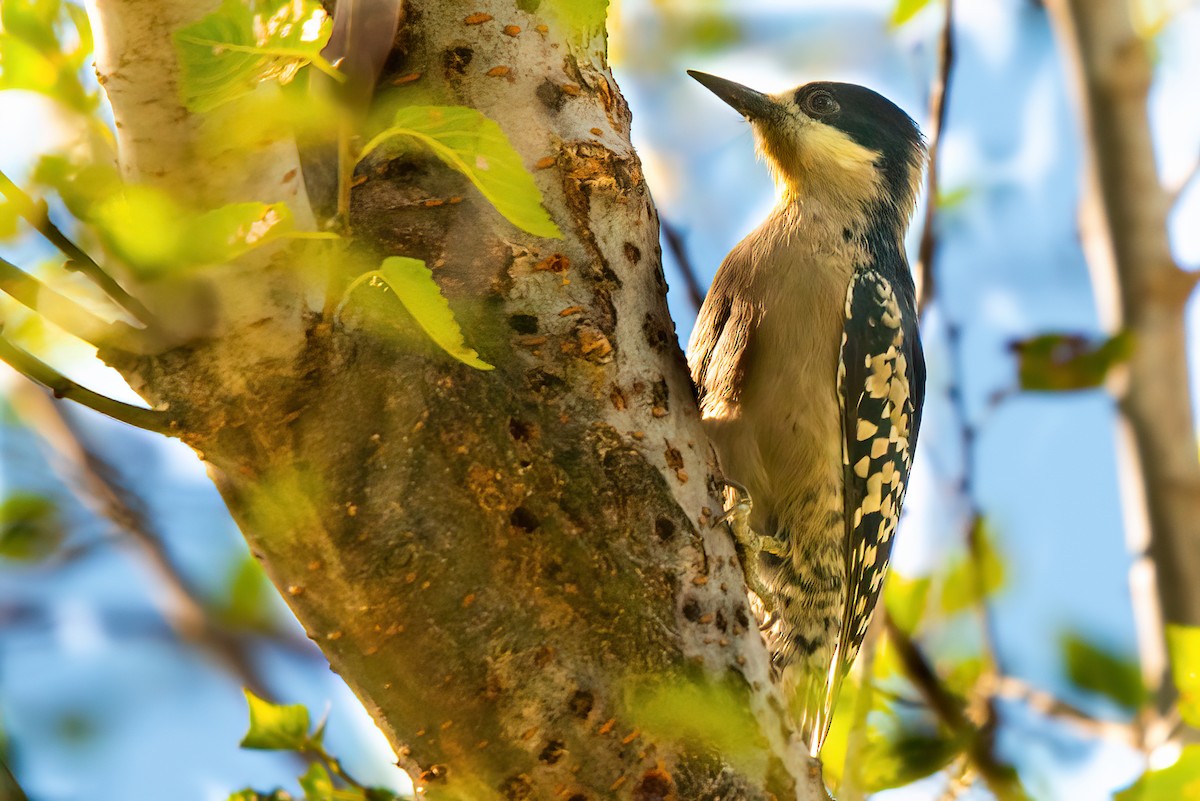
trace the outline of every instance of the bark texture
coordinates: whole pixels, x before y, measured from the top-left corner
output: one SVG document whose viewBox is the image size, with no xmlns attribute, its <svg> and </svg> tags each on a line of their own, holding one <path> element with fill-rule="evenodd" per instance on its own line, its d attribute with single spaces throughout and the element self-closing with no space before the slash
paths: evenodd
<svg viewBox="0 0 1200 801">
<path fill-rule="evenodd" d="M 1152 687 L 1161 686 L 1166 668 L 1161 621 L 1200 626 L 1200 467 L 1187 378 L 1185 308 L 1197 278 L 1179 268 L 1170 251 L 1167 222 L 1171 201 L 1157 174 L 1147 103 L 1153 69 L 1149 46 L 1134 30 L 1129 4 L 1123 0 L 1056 0 L 1048 5 L 1079 88 L 1085 131 L 1091 146 L 1084 202 L 1085 242 L 1102 314 L 1113 328 L 1126 328 L 1134 334 L 1135 350 L 1129 364 L 1129 381 L 1119 403 L 1131 430 L 1141 485 L 1131 500 L 1136 518 L 1142 498 L 1148 520 L 1149 540 L 1134 542 L 1135 558 L 1150 556 L 1134 566 L 1132 580 L 1145 664 Z"/>
<path fill-rule="evenodd" d="M 746 799 L 822 797 L 818 766 L 807 759 L 783 718 L 731 541 L 710 523 L 720 508 L 711 458 L 665 300 L 657 217 L 629 137 L 630 115 L 606 64 L 602 30 L 580 38 L 533 1 L 411 1 L 381 83 L 402 85 L 376 102 L 428 102 L 474 106 L 499 123 L 535 174 L 564 240 L 541 240 L 515 230 L 460 177 L 429 156 L 373 154 L 356 175 L 349 223 L 356 253 L 369 267 L 388 254 L 418 257 L 429 263 L 472 343 L 497 370 L 484 373 L 459 364 L 435 349 L 396 306 L 385 323 L 354 302 L 337 321 L 321 317 L 301 263 L 321 260 L 320 249 L 281 249 L 187 284 L 193 304 L 204 302 L 186 342 L 152 358 L 106 353 L 136 388 L 183 420 L 181 437 L 201 453 L 255 553 L 306 628 L 387 734 L 403 766 L 431 797 L 486 799 Z M 170 32 L 217 6 L 185 0 L 92 0 L 93 23 L 102 32 L 97 64 L 121 130 L 121 161 L 127 176 L 213 203 L 304 198 L 293 188 L 295 144 L 278 141 L 236 156 L 237 181 L 198 166 L 191 143 L 205 125 L 179 106 Z M 640 727 L 636 689 L 651 683 L 683 686 L 702 678 L 730 690 L 754 710 L 753 758 L 734 760 L 710 746 Z M 166 305 L 179 295 L 175 285 L 148 298 Z"/>
</svg>

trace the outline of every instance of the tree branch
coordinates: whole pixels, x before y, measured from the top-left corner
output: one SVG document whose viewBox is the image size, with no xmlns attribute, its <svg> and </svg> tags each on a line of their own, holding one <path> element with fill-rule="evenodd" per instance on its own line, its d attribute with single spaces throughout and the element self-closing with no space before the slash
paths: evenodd
<svg viewBox="0 0 1200 801">
<path fill-rule="evenodd" d="M 0 171 L 0 191 L 12 204 L 20 216 L 27 220 L 37 231 L 68 258 L 67 268 L 79 271 L 99 287 L 121 308 L 143 323 L 150 324 L 154 322 L 154 316 L 144 305 L 125 290 L 96 262 L 61 231 L 50 219 L 45 201 L 36 202 L 7 177 L 4 173 Z"/>
<path fill-rule="evenodd" d="M 918 301 L 918 309 L 921 313 L 936 294 L 936 273 L 934 263 L 936 255 L 936 216 L 938 209 L 938 171 L 941 149 L 942 134 L 947 113 L 947 101 L 955 57 L 954 44 L 954 0 L 944 0 L 944 19 L 940 38 L 938 72 L 931 88 L 930 98 L 931 102 L 926 200 L 926 214 L 918 256 L 918 274 L 920 278 Z"/>
<path fill-rule="evenodd" d="M 4 326 L 0 325 L 0 359 L 19 373 L 52 391 L 57 398 L 66 398 L 114 419 L 144 430 L 176 436 L 181 432 L 177 418 L 165 412 L 130 405 L 96 393 L 74 382 L 14 344 L 2 334 Z"/>
<path fill-rule="evenodd" d="M 180 639 L 211 655 L 243 684 L 261 697 L 273 698 L 269 685 L 248 652 L 245 635 L 215 620 L 208 604 L 168 553 L 163 536 L 156 529 L 141 499 L 120 480 L 118 470 L 106 459 L 86 444 L 72 419 L 41 390 L 28 385 L 13 397 L 19 413 L 58 458 L 56 464 L 64 481 L 76 487 L 78 496 L 91 505 L 96 514 L 108 520 L 135 545 L 155 574 L 166 593 L 166 598 L 159 598 L 162 616 Z M 312 652 L 311 644 L 284 642 L 292 639 L 278 632 L 264 632 L 263 638 L 287 645 L 290 650 Z"/>
<path fill-rule="evenodd" d="M 991 692 L 1000 697 L 1020 702 L 1039 714 L 1070 726 L 1083 735 L 1113 740 L 1132 748 L 1138 748 L 1138 738 L 1132 726 L 1121 722 L 1101 720 L 1049 693 L 1014 677 L 998 675 L 992 678 Z"/>
<path fill-rule="evenodd" d="M 1122 473 L 1123 502 L 1126 507 L 1127 541 L 1135 559 L 1130 576 L 1143 679 L 1156 698 L 1156 710 L 1145 710 L 1144 731 L 1151 732 L 1172 704 L 1162 622 L 1200 626 L 1200 473 L 1188 380 L 1187 340 L 1184 311 L 1195 281 L 1175 264 L 1166 231 L 1171 199 L 1159 180 L 1147 107 L 1153 67 L 1147 45 L 1135 32 L 1125 0 L 1054 0 L 1046 3 L 1075 86 L 1089 148 L 1080 214 L 1086 252 L 1102 321 L 1111 330 L 1130 330 L 1137 345 L 1128 364 L 1129 384 L 1118 400 L 1129 429 L 1119 431 L 1121 462 L 1133 466 Z M 1152 561 L 1136 558 L 1147 552 Z"/>
<path fill-rule="evenodd" d="M 994 716 L 994 710 L 989 709 L 987 718 L 977 728 L 967 715 L 965 702 L 949 691 L 940 680 L 931 664 L 913 640 L 889 616 L 885 616 L 887 633 L 907 676 L 938 720 L 966 743 L 966 751 L 988 788 L 1001 801 L 1016 801 L 1028 798 L 1013 768 L 997 760 L 994 754 L 994 731 L 997 721 Z"/>
<path fill-rule="evenodd" d="M 145 353 L 150 349 L 145 330 L 134 327 L 122 321 L 107 323 L 73 300 L 57 292 L 6 260 L 0 258 L 0 290 L 43 317 L 69 334 L 93 345 L 101 345 L 139 354 Z"/>
</svg>

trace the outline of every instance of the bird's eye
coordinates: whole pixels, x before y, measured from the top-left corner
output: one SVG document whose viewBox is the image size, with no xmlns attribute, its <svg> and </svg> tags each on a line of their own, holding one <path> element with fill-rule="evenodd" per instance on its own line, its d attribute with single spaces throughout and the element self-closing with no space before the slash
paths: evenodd
<svg viewBox="0 0 1200 801">
<path fill-rule="evenodd" d="M 826 91 L 818 91 L 811 94 L 806 98 L 804 103 L 806 111 L 816 115 L 826 115 L 834 113 L 839 109 L 839 105 L 830 93 Z"/>
</svg>

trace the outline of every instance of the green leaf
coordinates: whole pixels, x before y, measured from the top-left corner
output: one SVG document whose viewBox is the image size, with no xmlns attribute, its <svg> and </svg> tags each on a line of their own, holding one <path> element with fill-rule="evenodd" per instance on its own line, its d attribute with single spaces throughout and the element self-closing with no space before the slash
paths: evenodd
<svg viewBox="0 0 1200 801">
<path fill-rule="evenodd" d="M 92 220 L 98 208 L 123 190 L 124 185 L 114 164 L 92 162 L 81 164 L 59 155 L 44 156 L 37 162 L 32 177 L 34 183 L 54 189 L 60 196 L 69 211 L 80 220 Z"/>
<path fill-rule="evenodd" d="M 1137 663 L 1129 658 L 1106 649 L 1075 634 L 1068 634 L 1063 637 L 1062 645 L 1068 677 L 1075 686 L 1104 696 L 1128 709 L 1137 709 L 1145 700 L 1147 695 Z"/>
<path fill-rule="evenodd" d="M 973 192 L 969 186 L 964 186 L 954 189 L 939 193 L 937 199 L 937 208 L 938 212 L 954 210 L 963 204 L 972 196 Z"/>
<path fill-rule="evenodd" d="M 247 689 L 244 693 L 248 703 L 250 722 L 249 730 L 241 742 L 241 747 L 249 749 L 266 750 L 302 750 L 309 741 L 308 734 L 310 723 L 308 710 L 302 705 L 277 705 L 259 698 Z"/>
<path fill-rule="evenodd" d="M 1171 766 L 1158 770 L 1148 771 L 1130 787 L 1116 794 L 1115 801 L 1200 801 L 1200 746 L 1188 745 L 1183 748 L 1177 761 Z"/>
<path fill-rule="evenodd" d="M 239 628 L 254 629 L 265 629 L 270 625 L 269 603 L 273 595 L 273 590 L 260 564 L 253 557 L 246 555 L 238 561 L 231 571 L 223 594 L 224 602 L 216 611 L 222 621 Z"/>
<path fill-rule="evenodd" d="M 1112 368 L 1128 360 L 1133 353 L 1134 341 L 1131 332 L 1123 331 L 1112 337 L 1098 341 L 1077 334 L 1057 333 L 1046 334 L 1011 343 L 1009 348 L 1017 354 L 1020 388 L 1029 391 L 1075 391 L 1101 386 Z"/>
<path fill-rule="evenodd" d="M 0 557 L 21 561 L 35 561 L 45 558 L 55 551 L 65 534 L 58 517 L 56 505 L 50 499 L 30 493 L 18 492 L 11 495 L 0 504 Z"/>
<path fill-rule="evenodd" d="M 332 22 L 317 0 L 226 0 L 219 10 L 176 32 L 174 38 L 181 67 L 181 89 L 185 105 L 194 112 L 206 112 L 253 91 L 263 81 L 274 80 L 285 83 L 293 79 L 302 67 L 310 64 L 340 80 L 342 76 L 320 54 L 330 37 Z"/>
<path fill-rule="evenodd" d="M 929 5 L 930 0 L 896 0 L 890 21 L 893 26 L 901 26 L 913 19 L 919 12 Z"/>
<path fill-rule="evenodd" d="M 732 764 L 748 771 L 763 758 L 765 742 L 749 706 L 745 687 L 732 681 L 718 683 L 699 676 L 695 680 L 657 681 L 646 684 L 630 684 L 625 706 L 632 721 L 653 739 L 686 743 L 695 748 L 719 753 Z"/>
<path fill-rule="evenodd" d="M 916 629 L 927 606 L 932 580 L 928 577 L 909 578 L 893 570 L 888 575 L 884 588 L 884 599 L 887 610 L 891 618 L 901 630 L 911 635 Z"/>
<path fill-rule="evenodd" d="M 561 238 L 562 234 L 544 208 L 542 195 L 530 173 L 498 124 L 475 109 L 458 106 L 407 106 L 396 113 L 392 126 L 375 136 L 363 149 L 361 157 L 365 157 L 376 148 L 385 145 L 418 143 L 430 150 L 447 165 L 464 174 L 501 214 L 518 228 L 543 238 Z"/>
<path fill-rule="evenodd" d="M 379 270 L 369 272 L 356 279 L 347 290 L 346 297 L 363 284 L 377 285 L 380 281 L 393 291 L 413 318 L 432 340 L 450 355 L 467 365 L 483 370 L 494 369 L 492 365 L 480 359 L 476 351 L 466 346 L 463 334 L 446 299 L 423 261 L 405 257 L 390 257 L 384 260 Z"/>
<path fill-rule="evenodd" d="M 1172 670 L 1173 680 L 1179 693 L 1178 708 L 1185 723 L 1200 730 L 1200 627 L 1192 627 L 1168 624 L 1166 630 Z"/>
<path fill-rule="evenodd" d="M 303 776 L 299 778 L 299 784 L 304 791 L 306 801 L 332 801 L 334 790 L 333 782 L 327 770 L 320 763 L 313 763 Z"/>
<path fill-rule="evenodd" d="M 995 545 L 994 536 L 983 521 L 978 521 L 973 535 L 976 539 L 977 553 L 961 555 L 949 565 L 942 581 L 940 600 L 942 611 L 949 616 L 977 606 L 1003 588 L 1006 579 L 1004 562 Z"/>
<path fill-rule="evenodd" d="M 876 728 L 868 731 L 867 744 L 862 755 L 862 778 L 865 791 L 872 793 L 903 786 L 935 773 L 950 764 L 964 749 L 963 741 L 943 733 L 902 729 L 896 732 L 882 732 Z"/>
<path fill-rule="evenodd" d="M 19 229 L 19 224 L 20 216 L 15 207 L 11 202 L 0 200 L 0 240 L 7 240 L 15 237 Z"/>
<path fill-rule="evenodd" d="M 182 207 L 168 194 L 158 189 L 142 185 L 130 185 L 97 206 L 92 219 L 108 246 L 131 267 L 144 276 L 152 276 L 171 269 L 228 263 L 254 249 L 285 237 L 327 238 L 331 235 L 296 232 L 293 215 L 285 204 L 239 203 L 196 214 Z"/>
<path fill-rule="evenodd" d="M 98 106 L 98 97 L 82 80 L 82 71 L 91 61 L 92 37 L 86 14 L 80 6 L 58 0 L 3 0 L 0 4 L 0 89 L 20 89 L 42 93 L 79 112 L 90 113 Z"/>
<path fill-rule="evenodd" d="M 585 38 L 599 32 L 604 32 L 609 0 L 547 0 L 541 5 L 578 36 Z"/>
<path fill-rule="evenodd" d="M 184 244 L 191 261 L 197 264 L 212 264 L 227 263 L 256 248 L 295 232 L 294 217 L 284 202 L 270 204 L 247 202 L 228 205 L 199 215 L 189 222 Z"/>
</svg>

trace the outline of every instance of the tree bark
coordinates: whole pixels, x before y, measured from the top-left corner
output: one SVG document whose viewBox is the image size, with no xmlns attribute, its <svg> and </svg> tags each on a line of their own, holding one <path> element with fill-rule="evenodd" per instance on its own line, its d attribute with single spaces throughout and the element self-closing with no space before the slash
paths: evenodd
<svg viewBox="0 0 1200 801">
<path fill-rule="evenodd" d="M 222 271 L 146 289 L 152 310 L 172 317 L 182 288 L 189 294 L 187 343 L 152 357 L 104 352 L 136 389 L 183 420 L 180 436 L 202 455 L 245 537 L 298 617 L 382 728 L 417 785 L 434 798 L 747 799 L 824 797 L 818 770 L 788 727 L 728 533 L 711 525 L 721 507 L 711 451 L 700 428 L 688 375 L 666 306 L 656 213 L 629 138 L 630 115 L 606 63 L 603 30 L 581 37 L 526 0 L 483 0 L 470 4 L 412 0 L 382 83 L 406 76 L 396 99 L 474 106 L 499 123 L 534 173 L 564 240 L 538 240 L 511 227 L 461 178 L 430 157 L 373 155 L 358 168 L 349 219 L 356 258 L 371 266 L 389 254 L 422 258 L 430 265 L 473 346 L 498 369 L 483 373 L 449 360 L 396 307 L 386 324 L 350 305 L 340 320 L 320 315 L 304 266 L 326 252 L 312 247 L 276 249 Z M 213 122 L 190 115 L 179 103 L 170 33 L 218 5 L 190 0 L 92 0 L 99 74 L 114 107 L 125 175 L 210 204 L 282 198 L 303 205 L 294 142 L 274 142 L 206 168 L 192 145 Z M 725 687 L 754 711 L 750 760 L 640 725 L 637 690 L 648 685 L 682 686 L 699 681 Z"/>
<path fill-rule="evenodd" d="M 1161 184 L 1156 167 L 1147 104 L 1153 68 L 1147 45 L 1134 30 L 1129 4 L 1123 0 L 1055 0 L 1048 5 L 1079 90 L 1085 133 L 1090 144 L 1084 200 L 1085 242 L 1103 320 L 1115 330 L 1123 327 L 1134 334 L 1135 350 L 1130 361 L 1127 388 L 1118 400 L 1133 437 L 1133 462 L 1140 467 L 1140 484 L 1125 501 L 1131 505 L 1135 531 L 1147 529 L 1137 520 L 1143 501 L 1149 537 L 1135 537 L 1132 543 L 1136 562 L 1131 576 L 1145 673 L 1152 689 L 1161 687 L 1167 671 L 1161 621 L 1200 626 L 1200 467 L 1187 378 L 1185 307 L 1197 279 L 1174 263 L 1168 239 L 1169 193 Z"/>
</svg>

